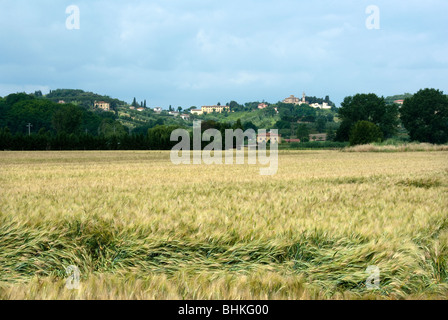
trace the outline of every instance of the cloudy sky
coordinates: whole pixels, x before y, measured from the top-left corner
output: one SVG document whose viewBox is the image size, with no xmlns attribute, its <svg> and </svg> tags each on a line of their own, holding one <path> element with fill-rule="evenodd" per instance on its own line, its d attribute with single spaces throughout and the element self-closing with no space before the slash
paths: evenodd
<svg viewBox="0 0 448 320">
<path fill-rule="evenodd" d="M 368 0 L 324 0 L 308 1 L 286 0 L 162 0 L 158 1 L 78 0 L 69 1 L 53 0 L 0 0 L 0 97 L 15 92 L 33 92 L 39 89 L 46 93 L 51 89 L 64 88 L 81 89 L 107 95 L 131 102 L 134 96 L 139 101 L 146 99 L 149 106 L 180 106 L 185 107 L 224 103 L 234 100 L 239 102 L 260 101 L 276 102 L 292 94 L 323 97 L 327 94 L 338 105 L 348 95 L 373 92 L 385 96 L 407 92 L 413 93 L 422 88 L 431 87 L 448 92 L 448 1 L 444 0 Z M 80 28 L 71 30 L 66 28 L 67 8 L 75 4 L 80 10 Z M 372 13 L 367 14 L 366 10 L 370 4 L 379 8 L 379 29 L 367 29 L 366 21 Z"/>
</svg>

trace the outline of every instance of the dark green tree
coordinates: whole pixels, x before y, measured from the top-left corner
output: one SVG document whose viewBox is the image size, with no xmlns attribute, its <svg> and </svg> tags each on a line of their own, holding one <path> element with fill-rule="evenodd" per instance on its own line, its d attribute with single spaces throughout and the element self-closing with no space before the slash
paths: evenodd
<svg viewBox="0 0 448 320">
<path fill-rule="evenodd" d="M 241 119 L 238 119 L 234 124 L 232 127 L 233 130 L 240 129 L 244 130 L 244 126 L 242 124 Z"/>
<path fill-rule="evenodd" d="M 68 104 L 69 105 L 64 105 L 59 108 L 53 115 L 52 122 L 53 126 L 58 133 L 63 132 L 68 133 L 66 134 L 78 133 L 81 126 L 83 114 L 80 108 L 74 105 Z"/>
<path fill-rule="evenodd" d="M 172 148 L 177 142 L 170 141 L 171 133 L 179 127 L 176 126 L 157 126 L 148 130 L 148 142 L 150 150 L 168 150 Z"/>
<path fill-rule="evenodd" d="M 327 118 L 323 116 L 319 116 L 316 121 L 316 128 L 319 133 L 325 132 L 326 128 Z"/>
<path fill-rule="evenodd" d="M 308 142 L 309 140 L 309 135 L 310 133 L 308 128 L 306 124 L 301 124 L 297 127 L 297 131 L 296 134 L 297 138 L 301 140 L 301 142 Z"/>
<path fill-rule="evenodd" d="M 337 141 L 349 141 L 350 129 L 359 121 L 369 121 L 379 126 L 385 138 L 391 137 L 396 132 L 399 121 L 398 114 L 398 106 L 394 104 L 392 105 L 387 105 L 383 97 L 379 97 L 375 94 L 356 94 L 358 95 L 346 97 L 341 105 L 339 109 L 339 117 L 342 121 L 341 125 L 337 133 Z"/>
<path fill-rule="evenodd" d="M 362 120 L 356 123 L 351 130 L 350 135 L 350 145 L 368 144 L 374 142 L 380 142 L 383 138 L 383 134 L 381 130 L 378 126 L 371 122 Z"/>
<path fill-rule="evenodd" d="M 326 133 L 327 133 L 327 141 L 334 141 L 336 136 L 336 134 L 334 130 L 333 129 L 329 128 Z"/>
<path fill-rule="evenodd" d="M 244 109 L 244 106 L 240 105 L 235 101 L 231 101 L 229 104 L 231 110 L 236 112 L 241 111 L 245 110 Z"/>
<path fill-rule="evenodd" d="M 104 119 L 101 124 L 100 127 L 100 134 L 107 138 L 123 136 L 127 134 L 127 131 L 125 127 L 120 123 L 111 119 Z"/>
<path fill-rule="evenodd" d="M 409 132 L 410 138 L 417 141 L 441 144 L 448 142 L 448 97 L 444 95 L 442 91 L 427 88 L 419 91 L 412 97 L 406 98 L 402 107 L 400 110 L 401 120 L 404 126 Z"/>
<path fill-rule="evenodd" d="M 258 127 L 251 121 L 246 121 L 248 122 L 244 122 L 243 127 L 244 127 L 244 131 L 250 129 L 252 129 L 257 132 L 258 131 Z"/>
</svg>

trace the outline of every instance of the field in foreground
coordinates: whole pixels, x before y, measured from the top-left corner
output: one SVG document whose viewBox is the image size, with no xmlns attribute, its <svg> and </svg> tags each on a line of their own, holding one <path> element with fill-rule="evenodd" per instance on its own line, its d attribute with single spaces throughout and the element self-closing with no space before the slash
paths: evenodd
<svg viewBox="0 0 448 320">
<path fill-rule="evenodd" d="M 357 299 L 448 298 L 448 152 L 347 153 L 336 151 L 281 151 L 278 175 L 260 176 L 258 166 L 173 166 L 167 152 L 0 152 L 0 299 Z M 76 265 L 81 270 L 81 286 L 79 290 L 67 290 L 65 266 Z M 380 288 L 372 291 L 366 289 L 367 269 L 371 265 L 380 269 Z"/>
</svg>

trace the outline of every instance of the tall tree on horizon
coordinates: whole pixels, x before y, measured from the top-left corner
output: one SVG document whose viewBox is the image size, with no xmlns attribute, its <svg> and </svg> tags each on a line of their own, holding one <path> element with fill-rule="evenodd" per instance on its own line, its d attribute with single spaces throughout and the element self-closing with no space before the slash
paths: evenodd
<svg viewBox="0 0 448 320">
<path fill-rule="evenodd" d="M 427 88 L 420 90 L 413 96 L 405 99 L 402 108 L 400 109 L 401 119 L 404 126 L 409 132 L 410 138 L 417 141 L 442 144 L 448 142 L 448 97 L 444 95 L 442 91 Z"/>
<path fill-rule="evenodd" d="M 337 132 L 336 141 L 349 141 L 350 132 L 354 125 L 359 121 L 368 121 L 373 123 L 380 128 L 385 138 L 391 137 L 396 131 L 399 121 L 398 113 L 399 113 L 397 104 L 389 105 L 386 104 L 384 97 L 379 97 L 375 94 L 371 93 L 372 94 L 358 94 L 346 97 L 338 110 L 339 116 L 342 121 L 341 125 Z"/>
</svg>

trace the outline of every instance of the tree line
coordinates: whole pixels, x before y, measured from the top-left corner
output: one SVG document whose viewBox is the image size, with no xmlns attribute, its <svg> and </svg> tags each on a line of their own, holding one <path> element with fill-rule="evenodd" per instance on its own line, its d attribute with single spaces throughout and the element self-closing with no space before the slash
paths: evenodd
<svg viewBox="0 0 448 320">
<path fill-rule="evenodd" d="M 342 121 L 339 128 L 336 133 L 335 141 L 350 141 L 350 145 L 363 144 L 380 141 L 394 136 L 401 124 L 407 131 L 411 141 L 427 142 L 437 144 L 443 144 L 448 142 L 448 98 L 441 90 L 427 88 L 418 91 L 415 95 L 407 95 L 402 106 L 394 103 L 386 103 L 385 99 L 374 94 L 359 94 L 345 98 L 338 112 L 339 117 Z"/>
<path fill-rule="evenodd" d="M 23 93 L 11 94 L 4 98 L 0 98 L 0 150 L 131 150 L 170 149 L 173 144 L 166 141 L 165 136 L 177 127 L 172 127 L 155 124 L 156 128 L 146 129 L 143 133 L 140 129 L 131 134 L 128 129 L 118 121 L 114 112 L 92 111 L 82 106 L 71 104 L 59 104 L 47 99 L 42 99 L 35 95 L 30 95 Z"/>
<path fill-rule="evenodd" d="M 170 128 L 166 126 L 161 126 L 150 130 L 151 134 L 146 135 L 142 134 L 129 134 L 105 136 L 101 134 L 96 136 L 88 133 L 74 134 L 68 134 L 64 132 L 58 133 L 53 133 L 44 130 L 28 135 L 20 133 L 13 135 L 7 127 L 0 130 L 0 150 L 28 150 L 32 151 L 43 150 L 169 150 L 176 144 L 169 142 L 169 136 L 174 128 Z"/>
</svg>

